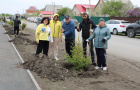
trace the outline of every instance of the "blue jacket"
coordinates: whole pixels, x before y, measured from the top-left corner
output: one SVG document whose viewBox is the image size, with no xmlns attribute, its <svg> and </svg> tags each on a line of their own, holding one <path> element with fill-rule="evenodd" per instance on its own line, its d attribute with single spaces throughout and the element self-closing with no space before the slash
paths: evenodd
<svg viewBox="0 0 140 90">
<path fill-rule="evenodd" d="M 70 19 L 70 21 L 67 25 L 66 22 L 64 22 L 62 27 L 65 31 L 64 34 L 66 39 L 71 39 L 75 38 L 75 25 Z"/>
<path fill-rule="evenodd" d="M 108 40 L 111 38 L 111 34 L 110 34 L 110 31 L 109 28 L 106 25 L 102 27 L 101 27 L 100 26 L 96 28 L 95 31 L 92 33 L 92 35 L 88 38 L 88 41 L 91 41 L 92 39 L 94 39 L 94 46 L 95 48 L 104 48 L 104 43 L 102 41 L 103 38 L 105 38 L 106 40 L 105 44 L 106 44 L 106 48 L 108 48 Z M 95 38 L 95 39 L 94 38 Z"/>
</svg>

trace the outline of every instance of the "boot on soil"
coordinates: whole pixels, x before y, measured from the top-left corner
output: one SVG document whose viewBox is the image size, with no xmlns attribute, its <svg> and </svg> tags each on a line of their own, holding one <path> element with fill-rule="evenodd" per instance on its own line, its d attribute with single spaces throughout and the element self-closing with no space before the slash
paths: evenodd
<svg viewBox="0 0 140 90">
<path fill-rule="evenodd" d="M 100 69 L 102 67 L 96 66 L 95 69 L 96 70 Z"/>
<path fill-rule="evenodd" d="M 107 67 L 103 67 L 103 70 L 106 71 L 107 69 Z"/>
<path fill-rule="evenodd" d="M 39 55 L 39 58 L 42 58 L 43 56 L 43 54 L 41 52 Z"/>
<path fill-rule="evenodd" d="M 55 56 L 54 58 L 57 62 L 59 60 L 58 57 Z"/>
</svg>

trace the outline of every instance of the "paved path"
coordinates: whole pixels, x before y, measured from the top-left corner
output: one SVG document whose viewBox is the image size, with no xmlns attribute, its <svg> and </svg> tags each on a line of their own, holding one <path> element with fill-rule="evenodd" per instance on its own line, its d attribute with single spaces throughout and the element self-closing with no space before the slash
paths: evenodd
<svg viewBox="0 0 140 90">
<path fill-rule="evenodd" d="M 25 69 L 21 68 L 20 67 L 19 62 L 20 64 L 20 60 L 14 49 L 11 44 L 11 43 L 8 42 L 8 39 L 6 35 L 2 33 L 4 33 L 4 31 L 0 23 L 0 90 L 36 90 L 36 88 L 27 72 Z"/>
</svg>

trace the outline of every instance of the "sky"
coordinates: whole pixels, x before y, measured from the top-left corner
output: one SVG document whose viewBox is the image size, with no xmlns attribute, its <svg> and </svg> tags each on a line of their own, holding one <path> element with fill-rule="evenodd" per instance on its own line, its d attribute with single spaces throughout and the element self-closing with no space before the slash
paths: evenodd
<svg viewBox="0 0 140 90">
<path fill-rule="evenodd" d="M 0 0 L 0 14 L 3 13 L 15 14 L 16 13 L 22 14 L 26 12 L 26 8 L 27 9 L 31 6 L 35 6 L 36 8 L 40 10 L 40 9 L 44 8 L 47 4 L 53 5 L 51 4 L 55 3 L 55 5 L 63 5 L 63 7 L 68 7 L 72 9 L 75 3 L 76 4 L 89 4 L 89 0 Z M 136 6 L 140 7 L 140 0 L 131 0 L 132 3 Z M 98 0 L 91 0 L 91 4 L 96 5 L 98 1 Z"/>
</svg>

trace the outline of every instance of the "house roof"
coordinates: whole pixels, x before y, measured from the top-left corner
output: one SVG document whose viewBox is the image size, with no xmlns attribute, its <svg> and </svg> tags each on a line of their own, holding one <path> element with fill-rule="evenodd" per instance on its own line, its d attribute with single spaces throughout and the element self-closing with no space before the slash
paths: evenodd
<svg viewBox="0 0 140 90">
<path fill-rule="evenodd" d="M 37 8 L 33 6 L 30 6 L 30 8 L 26 10 L 37 10 L 39 9 L 35 9 Z"/>
<path fill-rule="evenodd" d="M 92 9 L 97 5 L 93 5 L 83 4 L 75 4 L 76 8 L 77 6 L 78 11 L 82 13 L 87 11 L 85 10 L 88 8 L 92 8 Z"/>
<path fill-rule="evenodd" d="M 41 11 L 39 12 L 43 15 L 51 15 L 55 13 L 52 11 Z"/>
</svg>

